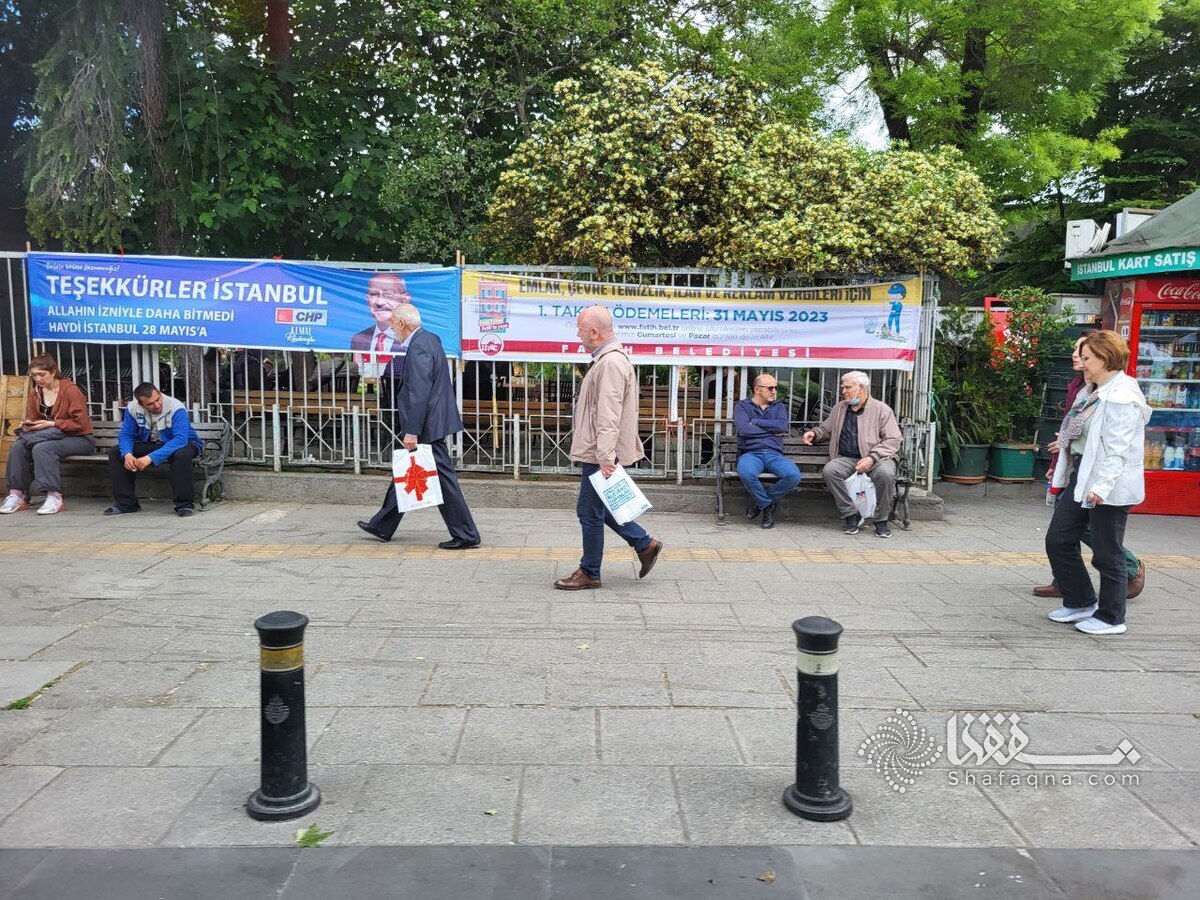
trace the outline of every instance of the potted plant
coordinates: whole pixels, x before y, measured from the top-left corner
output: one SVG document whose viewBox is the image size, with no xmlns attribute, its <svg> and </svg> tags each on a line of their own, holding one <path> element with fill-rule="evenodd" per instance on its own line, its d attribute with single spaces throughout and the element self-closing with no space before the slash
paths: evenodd
<svg viewBox="0 0 1200 900">
<path fill-rule="evenodd" d="M 942 453 L 942 476 L 944 480 L 969 484 L 982 482 L 986 475 L 989 445 L 1000 434 L 988 388 L 994 343 L 988 322 L 975 311 L 959 306 L 948 306 L 939 309 L 933 371 L 934 416 L 938 424 Z"/>
<path fill-rule="evenodd" d="M 1022 288 L 1000 294 L 1000 303 L 1008 308 L 1002 340 L 994 341 L 991 364 L 991 376 L 988 381 L 997 428 L 991 447 L 989 459 L 989 475 L 997 481 L 1033 481 L 1037 449 L 1036 432 L 1042 405 L 1042 390 L 1050 357 L 1062 351 L 1066 342 L 1062 332 L 1071 324 L 1071 316 L 1054 312 L 1054 299 L 1040 289 Z"/>
</svg>

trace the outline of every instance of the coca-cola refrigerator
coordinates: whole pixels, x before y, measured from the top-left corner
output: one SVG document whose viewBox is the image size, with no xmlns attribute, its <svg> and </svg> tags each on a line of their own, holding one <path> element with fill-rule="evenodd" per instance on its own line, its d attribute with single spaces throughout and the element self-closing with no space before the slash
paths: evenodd
<svg viewBox="0 0 1200 900">
<path fill-rule="evenodd" d="M 1132 350 L 1128 373 L 1136 378 L 1153 412 L 1146 431 L 1145 452 L 1146 501 L 1131 510 L 1135 513 L 1200 516 L 1200 272 L 1179 275 L 1112 280 L 1106 284 L 1105 327 L 1113 328 L 1127 340 Z"/>
</svg>

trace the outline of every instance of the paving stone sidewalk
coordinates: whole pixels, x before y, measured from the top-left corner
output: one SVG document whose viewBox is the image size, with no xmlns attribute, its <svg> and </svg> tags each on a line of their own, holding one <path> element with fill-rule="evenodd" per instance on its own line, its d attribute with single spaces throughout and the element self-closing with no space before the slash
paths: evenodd
<svg viewBox="0 0 1200 900">
<path fill-rule="evenodd" d="M 101 501 L 77 500 L 57 518 L 21 514 L 0 518 L 0 706 L 42 690 L 27 708 L 0 711 L 0 848 L 291 847 L 297 823 L 254 823 L 241 808 L 258 779 L 257 615 L 294 608 L 312 619 L 306 647 L 310 774 L 325 798 L 310 820 L 332 833 L 325 846 L 424 845 L 890 845 L 903 847 L 1193 849 L 1200 834 L 1200 520 L 1133 517 L 1126 539 L 1150 564 L 1146 591 L 1130 605 L 1128 634 L 1099 639 L 1050 623 L 1030 588 L 1049 579 L 1040 548 L 1048 511 L 1040 502 L 954 499 L 941 522 L 918 522 L 885 542 L 868 533 L 844 537 L 836 522 L 787 521 L 767 532 L 734 516 L 721 528 L 709 516 L 648 514 L 645 523 L 669 547 L 651 576 L 639 582 L 631 552 L 610 542 L 602 590 L 570 594 L 549 587 L 578 564 L 578 528 L 572 510 L 477 510 L 485 547 L 456 555 L 432 549 L 445 536 L 437 515 L 409 515 L 392 545 L 369 541 L 353 524 L 370 510 L 352 507 L 227 503 L 184 521 L 156 502 L 137 515 L 104 519 Z M 795 819 L 778 800 L 792 779 L 795 678 L 792 621 L 805 615 L 828 615 L 844 625 L 841 677 L 842 782 L 855 800 L 854 814 L 844 822 L 819 824 Z M 1107 766 L 964 760 L 948 760 L 947 719 L 966 712 L 1017 714 L 1031 755 L 1105 755 L 1127 740 L 1138 758 Z M 945 749 L 902 794 L 857 752 L 900 709 Z"/>
</svg>

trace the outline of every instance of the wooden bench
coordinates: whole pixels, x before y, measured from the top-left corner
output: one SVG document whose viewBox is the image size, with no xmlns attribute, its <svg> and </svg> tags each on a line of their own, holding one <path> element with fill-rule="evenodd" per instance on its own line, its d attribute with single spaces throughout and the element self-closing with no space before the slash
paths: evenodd
<svg viewBox="0 0 1200 900">
<path fill-rule="evenodd" d="M 195 457 L 194 464 L 203 473 L 205 480 L 199 496 L 199 507 L 204 510 L 212 503 L 223 499 L 223 468 L 231 450 L 233 433 L 229 424 L 225 422 L 193 424 L 193 428 L 203 443 L 203 451 Z M 110 450 L 119 446 L 120 422 L 104 421 L 93 421 L 93 433 L 96 443 L 96 453 L 91 455 L 80 455 L 64 457 L 65 462 L 106 462 Z M 154 469 L 149 469 L 142 474 L 152 473 Z"/>
<path fill-rule="evenodd" d="M 800 435 L 783 435 L 784 455 L 795 463 L 800 470 L 801 480 L 798 488 L 811 487 L 826 488 L 822 472 L 824 466 L 829 460 L 828 444 L 805 445 Z M 737 460 L 739 455 L 736 435 L 717 434 L 715 445 L 716 489 L 716 512 L 717 524 L 726 525 L 725 483 L 729 479 L 741 486 L 741 480 L 737 471 Z M 910 524 L 910 510 L 909 491 L 911 484 L 904 456 L 897 456 L 895 460 L 897 467 L 896 493 L 889 515 L 889 521 L 896 521 L 900 528 L 907 530 Z M 760 478 L 765 482 L 772 482 L 778 479 L 773 475 L 764 471 Z M 897 518 L 897 509 L 902 506 L 902 517 Z"/>
</svg>

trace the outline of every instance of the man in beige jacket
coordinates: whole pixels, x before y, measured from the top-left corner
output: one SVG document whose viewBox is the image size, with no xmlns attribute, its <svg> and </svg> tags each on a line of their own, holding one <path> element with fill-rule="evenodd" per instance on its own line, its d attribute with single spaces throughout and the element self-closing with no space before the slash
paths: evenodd
<svg viewBox="0 0 1200 900">
<path fill-rule="evenodd" d="M 611 528 L 635 550 L 640 563 L 639 578 L 645 577 L 653 567 L 663 547 L 662 542 L 652 538 L 635 520 L 620 526 L 608 512 L 589 477 L 599 470 L 607 479 L 619 465 L 628 466 L 645 457 L 638 434 L 638 386 L 635 371 L 621 344 L 615 339 L 611 315 L 604 306 L 592 306 L 583 310 L 577 318 L 577 335 L 584 348 L 591 352 L 593 361 L 581 384 L 575 405 L 570 458 L 583 466 L 577 510 L 583 537 L 583 553 L 578 570 L 568 577 L 555 581 L 554 587 L 563 590 L 599 589 L 605 525 Z"/>
<path fill-rule="evenodd" d="M 875 534 L 881 538 L 890 538 L 891 532 L 888 521 L 896 491 L 897 470 L 895 460 L 902 442 L 902 435 L 894 413 L 887 404 L 869 396 L 870 377 L 860 371 L 851 371 L 841 378 L 842 401 L 834 406 L 829 416 L 816 428 L 805 432 L 802 437 L 805 444 L 829 440 L 829 462 L 824 466 L 823 476 L 843 519 L 843 534 L 857 534 L 862 520 L 844 482 L 853 473 L 866 473 L 875 486 L 876 504 L 873 516 Z"/>
</svg>

